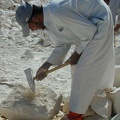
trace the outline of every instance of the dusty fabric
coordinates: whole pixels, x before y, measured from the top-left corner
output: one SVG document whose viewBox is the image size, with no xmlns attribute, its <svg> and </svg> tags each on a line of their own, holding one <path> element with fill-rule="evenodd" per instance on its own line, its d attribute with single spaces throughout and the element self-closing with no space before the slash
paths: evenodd
<svg viewBox="0 0 120 120">
<path fill-rule="evenodd" d="M 73 112 L 83 114 L 85 113 L 97 89 L 102 89 L 109 88 L 113 86 L 114 76 L 114 39 L 113 34 L 114 36 L 113 22 L 112 15 L 109 8 L 104 2 L 103 0 L 61 0 L 50 3 L 46 6 L 44 6 L 44 13 L 45 17 L 44 19 L 44 23 L 48 30 L 49 34 L 51 37 L 56 46 L 54 50 L 50 56 L 47 61 L 53 64 L 61 64 L 64 59 L 69 49 L 72 44 L 76 45 L 76 52 L 80 54 L 82 52 L 83 52 L 81 57 L 76 66 L 77 67 L 73 66 L 72 73 L 72 82 L 70 102 L 70 110 Z"/>
<path fill-rule="evenodd" d="M 51 55 L 48 59 L 47 61 L 50 63 L 55 64 L 61 64 L 63 61 L 68 51 L 73 44 L 76 45 L 76 51 L 80 54 L 93 37 L 96 31 L 96 26 L 84 16 L 83 15 L 78 13 L 70 4 L 71 4 L 69 0 L 58 0 L 60 1 L 51 2 L 53 3 L 49 4 L 43 8 L 44 10 L 44 23 L 48 30 L 48 33 L 52 41 L 55 45 L 55 48 Z"/>
</svg>

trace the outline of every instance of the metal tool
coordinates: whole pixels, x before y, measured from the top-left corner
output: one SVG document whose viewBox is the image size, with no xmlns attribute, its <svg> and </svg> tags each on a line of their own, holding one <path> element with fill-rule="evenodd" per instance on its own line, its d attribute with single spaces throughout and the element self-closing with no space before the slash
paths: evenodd
<svg viewBox="0 0 120 120">
<path fill-rule="evenodd" d="M 35 78 L 33 78 L 32 73 L 32 72 L 31 68 L 29 68 L 23 71 L 25 72 L 28 84 L 32 91 L 33 92 L 35 92 L 35 81 L 34 83 Z M 46 74 L 52 73 L 53 72 L 68 65 L 71 63 L 69 62 L 65 62 L 65 63 L 58 66 L 47 71 Z"/>
<path fill-rule="evenodd" d="M 27 80 L 28 84 L 32 91 L 33 92 L 35 92 L 35 83 L 33 79 L 32 73 L 32 69 L 31 68 L 27 68 L 29 69 L 24 70 Z"/>
</svg>

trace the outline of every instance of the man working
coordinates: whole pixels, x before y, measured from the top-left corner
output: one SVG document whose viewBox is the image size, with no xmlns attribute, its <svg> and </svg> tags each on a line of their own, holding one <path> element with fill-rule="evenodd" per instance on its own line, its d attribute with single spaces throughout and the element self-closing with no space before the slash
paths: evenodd
<svg viewBox="0 0 120 120">
<path fill-rule="evenodd" d="M 49 67 L 53 65 L 58 65 L 62 63 L 69 50 L 72 45 L 76 45 L 75 51 L 69 59 L 70 63 L 72 67 L 71 71 L 72 75 L 71 93 L 70 100 L 70 112 L 64 120 L 82 120 L 82 116 L 87 110 L 95 93 L 98 89 L 103 90 L 106 88 L 110 88 L 113 86 L 114 76 L 114 37 L 113 22 L 111 13 L 109 8 L 103 0 L 57 0 L 49 3 L 40 7 L 26 3 L 19 6 L 16 12 L 16 20 L 21 26 L 23 30 L 23 35 L 28 37 L 29 33 L 29 29 L 33 30 L 42 29 L 47 29 L 52 41 L 55 45 L 55 47 L 51 54 L 47 60 L 38 70 L 35 76 L 36 80 L 43 80 L 46 76 L 46 71 L 48 71 Z"/>
</svg>

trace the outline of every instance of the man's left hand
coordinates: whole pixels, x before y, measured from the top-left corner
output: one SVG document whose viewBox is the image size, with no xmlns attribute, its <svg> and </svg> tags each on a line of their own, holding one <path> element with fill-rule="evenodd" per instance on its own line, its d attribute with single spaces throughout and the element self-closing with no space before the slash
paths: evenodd
<svg viewBox="0 0 120 120">
<path fill-rule="evenodd" d="M 80 54 L 79 54 L 76 52 L 75 52 L 70 56 L 71 57 L 67 60 L 70 61 L 71 66 L 74 65 L 76 65 L 78 62 L 82 53 Z"/>
</svg>

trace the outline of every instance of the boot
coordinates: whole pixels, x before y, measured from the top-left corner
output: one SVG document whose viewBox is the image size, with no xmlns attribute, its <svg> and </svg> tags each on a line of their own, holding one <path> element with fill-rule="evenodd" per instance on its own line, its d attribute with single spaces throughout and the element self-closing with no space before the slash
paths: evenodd
<svg viewBox="0 0 120 120">
<path fill-rule="evenodd" d="M 82 120 L 82 115 L 80 114 L 74 113 L 70 111 L 68 115 L 63 117 L 61 120 Z"/>
</svg>

